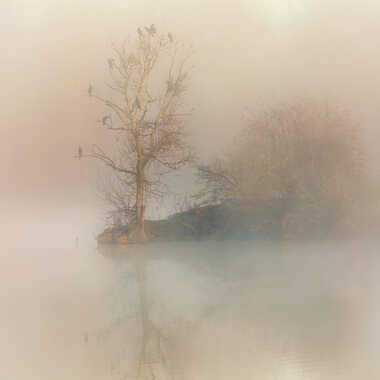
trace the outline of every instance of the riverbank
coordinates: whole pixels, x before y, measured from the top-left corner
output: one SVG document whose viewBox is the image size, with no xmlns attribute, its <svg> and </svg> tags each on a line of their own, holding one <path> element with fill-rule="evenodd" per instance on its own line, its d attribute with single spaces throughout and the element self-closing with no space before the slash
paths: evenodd
<svg viewBox="0 0 380 380">
<path fill-rule="evenodd" d="M 250 239 L 263 238 L 276 239 L 281 236 L 281 225 L 284 214 L 283 202 L 275 201 L 265 201 L 255 202 L 229 201 L 219 204 L 193 208 L 189 210 L 174 214 L 165 219 L 159 220 L 145 220 L 145 230 L 149 241 L 197 241 L 201 240 Z M 97 238 L 98 243 L 111 244 L 126 244 L 137 243 L 129 237 L 134 226 L 124 226 L 120 227 L 111 227 L 104 230 Z"/>
</svg>

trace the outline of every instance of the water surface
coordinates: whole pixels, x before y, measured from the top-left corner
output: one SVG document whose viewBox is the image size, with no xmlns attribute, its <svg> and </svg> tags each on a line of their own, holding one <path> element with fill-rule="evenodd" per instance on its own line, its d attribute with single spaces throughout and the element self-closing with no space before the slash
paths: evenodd
<svg viewBox="0 0 380 380">
<path fill-rule="evenodd" d="M 376 242 L 293 242 L 281 243 L 259 242 L 227 242 L 165 243 L 119 248 L 108 247 L 98 250 L 92 239 L 72 239 L 59 247 L 54 245 L 55 234 L 46 244 L 27 244 L 21 239 L 10 239 L 4 246 L 3 286 L 0 291 L 2 301 L 0 379 L 78 379 L 83 380 L 136 378 L 138 374 L 150 378 L 153 370 L 155 378 L 192 379 L 376 379 L 380 373 L 377 362 L 380 345 L 379 280 L 379 262 Z M 149 328 L 144 363 L 139 365 L 144 328 L 141 317 L 144 312 Z"/>
</svg>

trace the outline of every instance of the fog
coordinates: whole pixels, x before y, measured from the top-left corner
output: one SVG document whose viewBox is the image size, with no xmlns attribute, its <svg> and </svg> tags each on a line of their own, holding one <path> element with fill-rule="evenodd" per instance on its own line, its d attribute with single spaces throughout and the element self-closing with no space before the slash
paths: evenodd
<svg viewBox="0 0 380 380">
<path fill-rule="evenodd" d="M 88 146 L 105 138 L 96 121 L 103 113 L 101 106 L 87 97 L 87 89 L 89 82 L 101 90 L 108 78 L 106 62 L 111 53 L 112 43 L 118 43 L 135 32 L 138 26 L 153 22 L 165 31 L 169 30 L 185 42 L 193 45 L 196 51 L 194 58 L 195 68 L 188 101 L 195 110 L 189 129 L 200 154 L 220 149 L 220 145 L 227 144 L 241 126 L 244 112 L 297 98 L 316 97 L 335 102 L 348 109 L 370 134 L 369 142 L 377 138 L 377 105 L 380 97 L 377 70 L 380 57 L 377 48 L 379 27 L 378 20 L 380 8 L 376 1 L 364 1 L 360 7 L 354 1 L 250 1 L 228 2 L 165 1 L 145 2 L 123 1 L 82 1 L 74 3 L 67 1 L 14 1 L 1 4 L 2 84 L 1 100 L 3 169 L 8 176 L 0 191 L 7 197 L 17 193 L 30 197 L 75 198 L 82 187 L 92 188 L 87 178 L 88 168 L 72 159 L 79 143 Z M 220 144 L 207 144 L 212 139 Z"/>
<path fill-rule="evenodd" d="M 286 243 L 282 244 L 241 242 L 165 243 L 136 248 L 132 251 L 121 248 L 102 249 L 66 247 L 24 248 L 24 255 L 21 259 L 12 249 L 4 256 L 7 267 L 3 274 L 1 327 L 2 340 L 1 377 L 16 379 L 111 379 L 134 378 L 137 373 L 141 334 L 140 306 L 138 274 L 142 269 L 146 275 L 145 285 L 149 317 L 155 327 L 166 338 L 161 341 L 172 377 L 184 379 L 234 378 L 337 379 L 378 378 L 378 332 L 379 263 L 374 243 L 352 242 L 346 243 Z M 148 359 L 160 378 L 166 378 L 153 341 Z M 58 238 L 48 244 L 54 246 Z"/>
<path fill-rule="evenodd" d="M 168 31 L 195 48 L 193 76 L 186 101 L 195 110 L 189 121 L 190 140 L 201 158 L 211 157 L 229 145 L 250 115 L 269 106 L 304 99 L 312 99 L 333 104 L 347 111 L 360 126 L 372 172 L 377 178 L 379 157 L 378 105 L 380 101 L 379 65 L 380 5 L 378 1 L 324 0 L 153 1 L 107 0 L 14 0 L 0 3 L 1 84 L 0 207 L 2 270 L 0 329 L 0 377 L 6 379 L 121 379 L 135 376 L 135 352 L 139 335 L 137 261 L 142 260 L 147 276 L 148 311 L 157 327 L 173 338 L 167 356 L 176 363 L 173 378 L 196 379 L 337 379 L 378 378 L 380 370 L 377 363 L 379 312 L 376 302 L 379 296 L 377 242 L 371 241 L 288 243 L 227 242 L 176 243 L 137 248 L 126 254 L 97 251 L 95 236 L 104 228 L 104 206 L 95 190 L 100 168 L 95 162 L 75 159 L 79 143 L 86 149 L 95 143 L 108 144 L 107 133 L 96 123 L 105 111 L 86 94 L 89 83 L 103 91 L 107 80 L 107 61 L 113 46 L 136 32 L 137 27 L 154 23 L 159 30 Z M 195 182 L 190 171 L 182 171 L 172 180 L 177 192 L 189 192 Z M 160 216 L 171 212 L 170 202 L 161 204 Z"/>
</svg>

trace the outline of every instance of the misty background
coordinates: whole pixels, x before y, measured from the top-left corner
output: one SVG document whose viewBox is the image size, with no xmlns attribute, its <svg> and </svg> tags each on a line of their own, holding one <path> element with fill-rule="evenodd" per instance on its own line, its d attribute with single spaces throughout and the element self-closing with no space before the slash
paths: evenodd
<svg viewBox="0 0 380 380">
<path fill-rule="evenodd" d="M 379 136 L 377 122 L 380 91 L 378 71 L 380 55 L 378 38 L 380 5 L 375 1 L 321 1 L 183 1 L 179 2 L 161 1 L 83 1 L 74 2 L 68 1 L 21 1 L 3 2 L 1 6 L 2 86 L 1 98 L 2 166 L 3 177 L 1 189 L 1 201 L 13 209 L 21 202 L 35 204 L 39 212 L 57 204 L 88 204 L 93 207 L 95 164 L 79 162 L 74 158 L 78 144 L 88 147 L 103 140 L 106 134 L 96 122 L 103 113 L 102 107 L 87 97 L 88 83 L 102 90 L 108 78 L 106 65 L 112 46 L 135 33 L 137 27 L 154 22 L 161 30 L 169 30 L 181 40 L 194 46 L 196 52 L 193 58 L 195 68 L 187 103 L 195 109 L 189 127 L 194 145 L 201 157 L 217 152 L 244 126 L 244 117 L 267 105 L 307 98 L 316 98 L 336 103 L 350 112 L 361 125 L 369 143 L 367 149 L 376 150 Z"/>
<path fill-rule="evenodd" d="M 5 284 L 0 291 L 3 300 L 0 331 L 4 354 L 1 367 L 6 379 L 59 379 L 92 378 L 100 364 L 97 348 L 90 356 L 82 344 L 84 331 L 95 330 L 110 319 L 103 299 L 114 299 L 123 271 L 94 254 L 96 234 L 104 227 L 104 206 L 95 190 L 99 167 L 96 162 L 75 159 L 78 145 L 88 148 L 94 143 L 107 143 L 106 133 L 96 121 L 105 113 L 101 106 L 87 97 L 88 83 L 102 90 L 108 78 L 107 61 L 113 46 L 136 32 L 137 27 L 154 23 L 160 31 L 170 31 L 181 40 L 194 46 L 194 73 L 186 101 L 195 111 L 189 122 L 190 139 L 201 158 L 211 157 L 226 147 L 251 116 L 267 106 L 305 99 L 316 99 L 337 105 L 348 112 L 361 126 L 374 176 L 378 173 L 380 131 L 378 127 L 380 96 L 380 5 L 378 1 L 328 0 L 155 1 L 89 0 L 71 1 L 13 0 L 0 3 L 1 91 L 0 126 L 0 223 L 1 227 L 0 250 L 3 260 L 1 275 Z M 235 332 L 223 330 L 224 323 L 245 327 L 247 316 L 241 319 L 240 300 L 252 306 L 250 289 L 262 289 L 261 307 L 269 298 L 275 311 L 277 296 L 284 301 L 284 309 L 294 302 L 313 309 L 313 302 L 294 301 L 291 295 L 299 288 L 295 280 L 315 276 L 306 289 L 324 301 L 329 293 L 326 319 L 333 317 L 333 327 L 346 323 L 355 332 L 348 341 L 355 348 L 338 365 L 367 353 L 368 378 L 376 378 L 375 355 L 378 345 L 374 332 L 378 331 L 376 301 L 378 294 L 376 244 L 364 248 L 354 244 L 349 248 L 322 248 L 326 251 L 339 252 L 328 264 L 314 254 L 300 260 L 293 257 L 287 262 L 278 263 L 272 254 L 261 262 L 268 276 L 251 277 L 248 269 L 244 284 L 230 289 L 223 305 L 235 299 L 230 315 L 227 310 L 212 331 L 206 329 L 200 336 L 224 341 Z M 152 272 L 164 274 L 164 303 L 175 305 L 184 313 L 208 299 L 217 302 L 222 299 L 225 268 L 216 268 L 217 275 L 202 272 L 196 275 L 166 263 L 153 267 Z M 246 258 L 249 247 L 240 248 L 242 256 L 231 272 L 239 276 L 245 268 L 255 268 L 257 258 Z M 184 170 L 173 179 L 178 190 L 189 190 L 194 185 L 191 171 Z M 184 280 L 178 294 L 170 294 L 172 281 Z M 364 293 L 367 297 L 362 305 L 365 313 L 359 316 L 355 313 Z M 207 246 L 201 249 L 212 256 L 220 248 Z M 268 316 L 263 312 L 261 322 L 269 332 L 274 325 L 263 322 Z M 333 308 L 343 299 L 343 316 Z M 359 252 L 369 252 L 369 260 L 360 260 Z M 331 343 L 326 332 L 320 346 Z M 330 288 L 326 285 L 329 274 L 335 278 Z M 276 289 L 284 287 L 284 294 L 277 295 Z M 181 302 L 183 294 L 189 302 L 184 306 Z M 225 252 L 234 253 L 235 247 L 227 247 Z M 160 215 L 171 210 L 166 204 Z M 296 325 L 303 325 L 303 319 L 299 316 Z M 339 254 L 348 251 L 349 260 Z M 332 340 L 344 346 L 346 340 Z M 245 334 L 242 328 L 235 341 Z M 279 332 L 282 324 L 275 318 Z M 296 380 L 292 374 L 284 379 Z M 79 237 L 79 251 L 75 244 Z"/>
</svg>

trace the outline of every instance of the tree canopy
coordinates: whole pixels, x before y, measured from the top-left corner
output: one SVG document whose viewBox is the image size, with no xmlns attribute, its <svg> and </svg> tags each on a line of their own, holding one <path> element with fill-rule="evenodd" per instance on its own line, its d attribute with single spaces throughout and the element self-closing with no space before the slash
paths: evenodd
<svg viewBox="0 0 380 380">
<path fill-rule="evenodd" d="M 204 184 L 199 196 L 209 203 L 230 199 L 259 200 L 282 199 L 286 212 L 285 229 L 310 229 L 327 231 L 339 224 L 346 223 L 348 216 L 361 194 L 365 180 L 364 169 L 365 159 L 360 139 L 358 126 L 345 113 L 326 105 L 315 102 L 290 105 L 269 109 L 250 121 L 248 126 L 238 135 L 235 142 L 224 156 L 217 159 L 209 165 L 200 165 L 198 169 L 200 181 Z"/>
<path fill-rule="evenodd" d="M 108 85 L 110 92 L 107 96 L 100 95 L 91 84 L 88 89 L 89 96 L 101 102 L 109 112 L 101 118 L 101 125 L 116 136 L 115 145 L 111 152 L 105 152 L 101 147 L 94 145 L 92 151 L 86 155 L 99 160 L 111 169 L 112 175 L 103 181 L 103 193 L 107 202 L 131 224 L 135 223 L 136 239 L 145 241 L 144 220 L 145 207 L 149 196 L 163 196 L 161 176 L 167 171 L 179 168 L 192 159 L 192 153 L 185 140 L 185 121 L 191 113 L 186 107 L 184 99 L 190 76 L 189 59 L 192 53 L 191 49 L 175 39 L 171 33 L 161 35 L 153 24 L 143 29 L 139 27 L 133 40 L 123 43 L 121 47 L 114 47 L 114 56 L 107 60 L 111 81 Z"/>
</svg>

